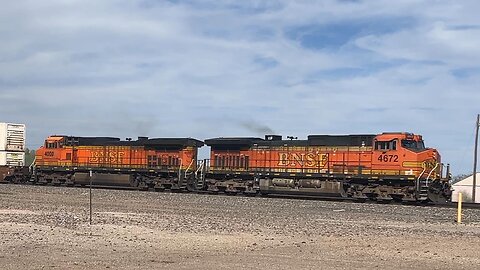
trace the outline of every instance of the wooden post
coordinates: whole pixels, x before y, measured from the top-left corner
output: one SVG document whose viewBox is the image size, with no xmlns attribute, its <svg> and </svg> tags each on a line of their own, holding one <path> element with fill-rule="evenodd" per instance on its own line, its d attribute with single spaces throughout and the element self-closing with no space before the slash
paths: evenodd
<svg viewBox="0 0 480 270">
<path fill-rule="evenodd" d="M 458 224 L 462 223 L 462 193 L 458 193 L 458 197 L 457 212 L 457 222 Z"/>
<path fill-rule="evenodd" d="M 89 174 L 90 178 L 89 193 L 89 205 L 90 211 L 89 220 L 89 224 L 92 225 L 92 171 L 90 170 Z"/>
</svg>

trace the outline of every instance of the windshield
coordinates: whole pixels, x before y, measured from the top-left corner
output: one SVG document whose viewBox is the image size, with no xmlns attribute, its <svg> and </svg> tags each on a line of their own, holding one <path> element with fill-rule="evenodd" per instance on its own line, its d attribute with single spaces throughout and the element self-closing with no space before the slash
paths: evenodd
<svg viewBox="0 0 480 270">
<path fill-rule="evenodd" d="M 402 147 L 406 148 L 410 150 L 417 151 L 421 151 L 426 149 L 424 145 L 424 144 L 423 140 L 419 141 L 409 140 L 402 140 Z"/>
</svg>

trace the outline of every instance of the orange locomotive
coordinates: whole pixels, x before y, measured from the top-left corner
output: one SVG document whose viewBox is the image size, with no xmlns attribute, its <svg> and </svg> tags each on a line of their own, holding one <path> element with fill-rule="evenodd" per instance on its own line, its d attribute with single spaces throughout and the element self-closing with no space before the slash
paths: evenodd
<svg viewBox="0 0 480 270">
<path fill-rule="evenodd" d="M 310 135 L 307 140 L 283 140 L 279 135 L 267 135 L 265 139 L 255 138 L 219 138 L 206 140 L 205 143 L 212 147 L 210 166 L 205 185 L 212 191 L 255 193 L 259 191 L 263 194 L 281 194 L 315 196 L 316 195 L 349 197 L 360 200 L 372 199 L 379 201 L 444 201 L 450 198 L 450 187 L 446 178 L 442 178 L 443 165 L 438 152 L 431 148 L 425 148 L 422 136 L 409 133 L 385 133 L 377 135 L 346 135 L 342 136 L 320 135 Z"/>
<path fill-rule="evenodd" d="M 43 183 L 74 185 L 86 185 L 92 180 L 94 184 L 103 185 L 126 185 L 143 188 L 152 187 L 156 189 L 180 189 L 191 188 L 191 184 L 197 164 L 197 148 L 203 146 L 203 142 L 190 138 L 163 138 L 149 139 L 145 137 L 140 137 L 135 142 L 130 139 L 123 141 L 117 138 L 107 137 L 83 137 L 61 136 L 50 136 L 45 140 L 45 144 L 36 152 L 35 169 L 36 182 Z"/>
</svg>

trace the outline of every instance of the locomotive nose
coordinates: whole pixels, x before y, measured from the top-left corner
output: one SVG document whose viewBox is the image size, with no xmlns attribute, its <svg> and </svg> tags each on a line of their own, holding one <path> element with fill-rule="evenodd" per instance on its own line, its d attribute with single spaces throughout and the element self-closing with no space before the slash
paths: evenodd
<svg viewBox="0 0 480 270">
<path fill-rule="evenodd" d="M 432 149 L 432 158 L 436 160 L 436 161 L 440 163 L 440 158 L 441 160 L 440 154 L 436 149 Z"/>
</svg>

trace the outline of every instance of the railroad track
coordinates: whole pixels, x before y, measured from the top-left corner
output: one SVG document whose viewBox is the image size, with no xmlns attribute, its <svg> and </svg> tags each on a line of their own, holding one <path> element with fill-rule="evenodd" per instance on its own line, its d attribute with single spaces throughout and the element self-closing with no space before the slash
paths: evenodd
<svg viewBox="0 0 480 270">
<path fill-rule="evenodd" d="M 428 205 L 432 207 L 445 208 L 457 208 L 458 206 L 459 205 L 455 202 L 447 202 L 449 203 L 439 204 L 434 204 Z M 466 202 L 462 202 L 462 208 L 465 209 L 480 209 L 480 203 L 474 203 Z"/>
<path fill-rule="evenodd" d="M 306 196 L 274 194 L 262 195 L 258 194 L 254 195 L 252 194 L 246 195 L 242 194 L 222 193 L 198 190 L 196 191 L 167 190 L 163 191 L 156 191 L 153 189 L 147 189 L 135 187 L 122 186 L 92 185 L 92 189 L 120 190 L 154 192 L 188 193 L 223 196 L 237 196 L 254 197 L 258 196 L 271 198 L 286 199 L 314 200 L 327 201 L 361 203 L 374 204 L 397 205 L 403 205 L 423 207 L 448 208 L 458 208 L 457 202 L 433 203 L 412 202 L 378 201 L 359 201 L 353 198 L 347 197 L 310 196 Z M 73 186 L 32 183 L 34 182 L 15 183 L 0 181 L 0 184 L 29 185 L 41 186 L 58 187 L 90 188 L 88 184 L 83 186 L 77 185 Z M 480 203 L 476 203 L 462 202 L 462 209 L 480 209 Z"/>
<path fill-rule="evenodd" d="M 392 201 L 388 202 L 382 201 L 381 202 L 375 201 L 371 201 L 359 202 L 353 198 L 334 197 L 304 196 L 275 195 L 268 195 L 268 197 L 275 198 L 285 198 L 296 199 L 311 200 L 334 201 L 344 202 L 363 203 L 371 204 L 400 205 L 412 206 L 425 207 L 448 208 L 457 208 L 458 206 L 457 202 L 436 203 L 408 202 L 398 202 Z M 462 209 L 480 209 L 480 203 L 474 203 L 462 202 Z"/>
</svg>

